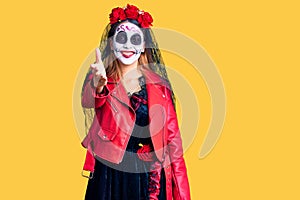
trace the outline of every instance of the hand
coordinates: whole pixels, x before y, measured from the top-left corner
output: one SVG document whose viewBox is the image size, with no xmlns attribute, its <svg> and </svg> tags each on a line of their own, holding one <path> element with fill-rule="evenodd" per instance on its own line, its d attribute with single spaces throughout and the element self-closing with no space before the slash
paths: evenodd
<svg viewBox="0 0 300 200">
<path fill-rule="evenodd" d="M 101 91 L 104 85 L 106 85 L 107 81 L 106 72 L 103 64 L 101 60 L 101 53 L 99 49 L 100 48 L 96 48 L 96 61 L 95 63 L 90 65 L 91 71 L 92 69 L 93 77 L 93 84 L 96 89 L 101 88 Z"/>
</svg>

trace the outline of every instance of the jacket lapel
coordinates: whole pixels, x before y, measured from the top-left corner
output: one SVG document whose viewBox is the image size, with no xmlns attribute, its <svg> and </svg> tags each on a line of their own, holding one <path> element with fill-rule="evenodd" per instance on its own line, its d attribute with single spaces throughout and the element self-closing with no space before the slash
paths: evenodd
<svg viewBox="0 0 300 200">
<path fill-rule="evenodd" d="M 111 95 L 116 98 L 116 99 L 129 107 L 130 107 L 130 101 L 127 94 L 125 89 L 123 85 L 120 80 L 116 82 L 109 78 L 108 81 L 108 83 L 112 83 L 113 84 L 108 84 L 108 89 L 111 91 Z"/>
</svg>

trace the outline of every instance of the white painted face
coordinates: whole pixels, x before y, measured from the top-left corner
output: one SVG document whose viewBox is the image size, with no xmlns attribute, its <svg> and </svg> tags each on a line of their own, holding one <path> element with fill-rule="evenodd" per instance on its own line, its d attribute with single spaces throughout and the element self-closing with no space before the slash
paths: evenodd
<svg viewBox="0 0 300 200">
<path fill-rule="evenodd" d="M 143 34 L 140 28 L 134 24 L 129 22 L 125 22 L 125 23 L 120 24 L 117 28 L 115 33 L 113 37 L 113 50 L 115 55 L 123 64 L 128 65 L 129 65 L 135 62 L 140 56 L 142 51 L 143 53 L 144 51 L 144 39 Z"/>
</svg>

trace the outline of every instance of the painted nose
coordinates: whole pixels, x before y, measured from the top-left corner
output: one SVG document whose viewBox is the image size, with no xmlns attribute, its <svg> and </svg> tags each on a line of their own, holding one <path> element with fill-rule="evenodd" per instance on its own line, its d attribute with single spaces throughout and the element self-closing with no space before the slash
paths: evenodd
<svg viewBox="0 0 300 200">
<path fill-rule="evenodd" d="M 128 39 L 127 41 L 124 45 L 124 48 L 129 49 L 129 47 L 131 47 L 130 41 Z"/>
</svg>

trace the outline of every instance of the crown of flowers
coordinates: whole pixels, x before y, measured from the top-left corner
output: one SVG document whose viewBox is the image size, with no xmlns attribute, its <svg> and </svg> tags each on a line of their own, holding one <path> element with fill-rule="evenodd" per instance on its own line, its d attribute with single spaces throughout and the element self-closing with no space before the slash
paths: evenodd
<svg viewBox="0 0 300 200">
<path fill-rule="evenodd" d="M 117 7 L 118 8 L 113 8 L 112 11 L 109 16 L 110 20 L 110 24 L 115 24 L 113 23 L 119 22 L 126 19 L 131 19 L 135 20 L 140 24 L 142 28 L 148 28 L 151 26 L 152 26 L 153 19 L 151 15 L 149 13 L 138 9 L 136 6 L 127 4 L 127 6 L 123 8 Z"/>
</svg>

